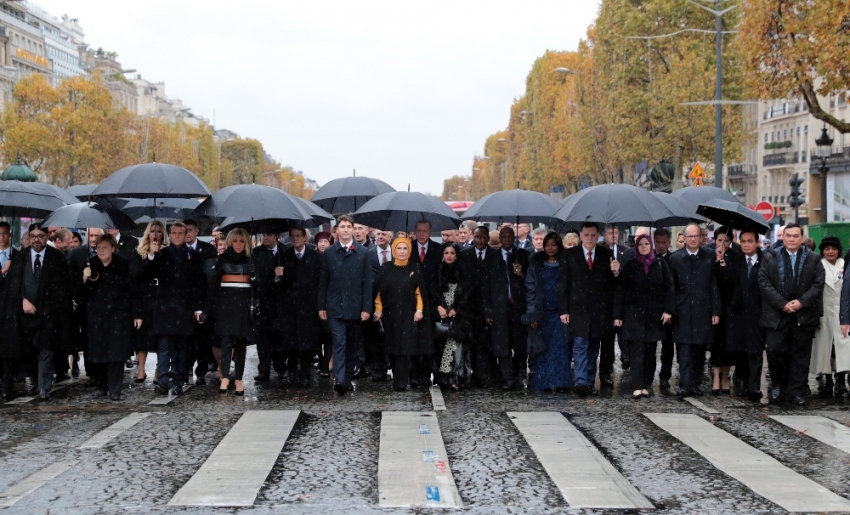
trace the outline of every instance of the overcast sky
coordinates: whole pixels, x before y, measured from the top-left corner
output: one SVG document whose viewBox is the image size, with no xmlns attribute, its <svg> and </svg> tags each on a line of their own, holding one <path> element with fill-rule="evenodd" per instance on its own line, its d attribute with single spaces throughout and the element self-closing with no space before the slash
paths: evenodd
<svg viewBox="0 0 850 515">
<path fill-rule="evenodd" d="M 506 127 L 512 100 L 524 94 L 526 77 L 535 59 L 548 50 L 574 50 L 597 14 L 598 0 L 429 1 L 389 0 L 288 1 L 148 0 L 141 2 L 106 0 L 37 0 L 50 13 L 79 19 L 89 46 L 117 52 L 124 69 L 136 69 L 145 79 L 165 82 L 167 95 L 181 98 L 198 115 L 214 120 L 217 128 L 229 128 L 244 137 L 257 138 L 277 161 L 301 171 L 321 184 L 352 172 L 382 179 L 394 187 L 441 194 L 443 178 L 470 172 L 473 156 L 482 153 L 485 136 Z"/>
</svg>

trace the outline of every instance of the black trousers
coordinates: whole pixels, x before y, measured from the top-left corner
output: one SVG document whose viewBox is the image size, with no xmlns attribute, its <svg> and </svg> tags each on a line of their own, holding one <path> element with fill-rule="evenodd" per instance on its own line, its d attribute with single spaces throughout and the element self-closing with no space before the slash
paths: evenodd
<svg viewBox="0 0 850 515">
<path fill-rule="evenodd" d="M 672 331 L 668 329 L 668 337 L 661 342 L 661 356 L 660 354 L 661 367 L 659 373 L 659 378 L 661 381 L 668 380 L 672 377 L 672 366 L 675 354 L 675 345 L 672 339 Z"/>
<path fill-rule="evenodd" d="M 792 397 L 801 397 L 806 393 L 814 330 L 800 328 L 799 326 L 789 324 L 788 328 L 777 330 L 766 330 L 766 346 L 768 361 L 772 384 Z"/>
<path fill-rule="evenodd" d="M 400 390 L 404 388 L 409 384 L 412 359 L 418 356 L 392 356 L 391 359 L 392 363 L 393 381 L 393 389 Z"/>
<path fill-rule="evenodd" d="M 599 373 L 599 378 L 611 378 L 613 374 L 613 368 L 615 357 L 615 338 L 620 349 L 621 362 L 629 360 L 629 347 L 627 343 L 616 337 L 615 333 L 602 338 L 600 342 Z"/>
<path fill-rule="evenodd" d="M 676 343 L 676 351 L 678 359 L 680 376 L 679 387 L 686 389 L 695 389 L 699 388 L 702 382 L 702 375 L 705 359 L 705 346 L 701 345 Z"/>
<path fill-rule="evenodd" d="M 651 385 L 654 377 L 655 365 L 655 351 L 657 347 L 657 342 L 625 341 L 624 345 L 628 347 L 631 364 L 631 383 L 633 391 L 644 389 Z"/>
<path fill-rule="evenodd" d="M 329 372 L 329 368 L 330 360 L 333 354 L 332 347 L 332 337 L 330 333 L 319 332 L 318 338 L 320 347 L 319 352 L 319 369 L 324 372 Z"/>
<path fill-rule="evenodd" d="M 763 367 L 764 352 L 759 352 L 757 353 L 750 353 L 746 354 L 748 365 L 748 373 L 747 392 L 750 393 L 761 392 L 761 379 Z M 736 375 L 738 375 L 738 370 L 736 367 Z"/>
<path fill-rule="evenodd" d="M 286 357 L 286 367 L 287 373 L 297 376 L 301 380 L 309 380 L 311 376 L 312 359 L 315 353 L 311 351 L 288 351 L 284 353 Z"/>
<path fill-rule="evenodd" d="M 489 346 L 489 329 L 483 319 L 478 319 L 473 321 L 472 359 L 473 372 L 472 376 L 473 380 L 485 382 L 490 378 L 492 367 L 493 358 Z"/>
<path fill-rule="evenodd" d="M 508 343 L 510 356 L 497 358 L 502 375 L 502 379 L 506 381 L 516 379 L 518 375 L 524 377 L 527 375 L 527 330 L 521 319 L 523 312 L 517 306 L 511 305 L 508 312 L 508 332 L 510 340 Z"/>
<path fill-rule="evenodd" d="M 270 375 L 273 362 L 280 361 L 280 349 L 282 338 L 281 332 L 274 330 L 265 330 L 257 333 L 257 338 L 256 343 L 259 362 L 258 367 L 258 373 L 266 375 Z M 279 364 L 274 368 L 279 369 Z"/>
<path fill-rule="evenodd" d="M 232 353 L 234 364 L 234 380 L 242 381 L 245 366 L 247 345 L 247 339 L 230 336 L 221 336 L 221 343 L 222 369 L 222 378 L 228 378 L 230 373 L 231 355 Z"/>
<path fill-rule="evenodd" d="M 366 367 L 373 375 L 386 376 L 389 365 L 389 361 L 384 340 L 386 334 L 382 332 L 380 323 L 370 322 L 364 322 L 364 335 L 366 362 Z"/>
<path fill-rule="evenodd" d="M 54 373 L 57 375 L 68 374 L 70 370 L 70 352 L 66 351 L 60 351 L 58 350 L 54 352 L 53 362 L 54 364 Z"/>
<path fill-rule="evenodd" d="M 98 363 L 98 386 L 101 391 L 107 392 L 109 396 L 114 397 L 119 396 L 123 386 L 124 370 L 124 361 L 116 362 Z"/>
</svg>

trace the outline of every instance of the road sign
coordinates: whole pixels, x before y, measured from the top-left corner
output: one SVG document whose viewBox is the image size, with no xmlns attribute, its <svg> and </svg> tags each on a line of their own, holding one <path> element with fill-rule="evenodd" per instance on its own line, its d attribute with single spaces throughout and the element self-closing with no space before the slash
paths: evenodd
<svg viewBox="0 0 850 515">
<path fill-rule="evenodd" d="M 765 220 L 769 222 L 774 216 L 775 212 L 774 206 L 770 203 L 765 201 L 761 201 L 756 205 L 754 210 L 765 218 Z"/>
<path fill-rule="evenodd" d="M 701 178 L 695 178 L 692 184 L 692 186 L 704 186 L 703 179 Z"/>
<path fill-rule="evenodd" d="M 689 179 L 705 179 L 706 175 L 700 164 L 696 163 L 689 174 Z"/>
</svg>

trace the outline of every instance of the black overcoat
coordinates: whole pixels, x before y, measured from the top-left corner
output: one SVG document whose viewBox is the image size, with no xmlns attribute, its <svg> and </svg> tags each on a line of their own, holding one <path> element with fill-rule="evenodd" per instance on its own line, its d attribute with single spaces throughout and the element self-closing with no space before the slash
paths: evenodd
<svg viewBox="0 0 850 515">
<path fill-rule="evenodd" d="M 134 255 L 138 255 L 137 248 L 139 244 L 139 239 L 129 234 L 120 233 L 120 237 L 117 253 L 131 263 Z"/>
<path fill-rule="evenodd" d="M 385 333 L 385 343 L 388 355 L 399 356 L 430 355 L 433 351 L 433 322 L 429 312 L 428 291 L 423 276 L 417 263 L 410 261 L 404 266 L 397 266 L 393 261 L 383 264 L 375 286 L 375 296 L 380 295 L 383 310 L 381 319 Z M 416 309 L 416 291 L 418 287 L 423 301 L 423 319 L 418 322 L 413 322 Z"/>
<path fill-rule="evenodd" d="M 447 312 L 454 309 L 457 314 L 452 319 L 449 337 L 459 342 L 466 342 L 470 340 L 472 333 L 471 317 L 474 312 L 471 308 L 470 298 L 472 289 L 468 271 L 463 263 L 456 261 L 454 265 L 440 264 L 433 277 L 430 289 L 429 301 L 431 309 L 431 317 L 435 322 L 440 320 L 438 307 L 443 307 Z M 456 285 L 453 301 L 449 303 L 446 297 L 449 288 L 450 280 L 456 280 Z M 450 276 L 449 270 L 450 265 L 454 267 L 455 278 Z"/>
<path fill-rule="evenodd" d="M 202 260 L 200 254 L 184 245 L 178 249 L 170 244 L 156 253 L 153 258 L 145 260 L 143 280 L 150 284 L 155 283 L 151 298 L 153 312 L 152 323 L 149 331 L 149 335 L 181 335 L 190 336 L 195 334 L 194 312 L 203 310 L 206 284 Z"/>
<path fill-rule="evenodd" d="M 742 252 L 730 252 L 725 259 L 726 267 L 720 267 L 718 277 L 721 288 L 726 288 L 729 294 L 725 307 L 726 352 L 745 352 L 751 354 L 761 354 L 765 349 L 764 331 L 759 324 L 762 300 L 758 282 L 758 275 L 764 259 L 764 251 L 757 249 L 757 261 L 748 277 L 746 257 Z"/>
<path fill-rule="evenodd" d="M 90 247 L 87 244 L 65 252 L 73 289 L 72 299 L 77 303 L 77 308 L 72 315 L 71 329 L 72 333 L 71 337 L 71 351 L 86 351 L 88 343 L 87 322 L 87 309 L 85 305 L 86 301 L 81 288 L 83 284 L 82 277 L 83 269 L 87 267 L 93 258 Z"/>
<path fill-rule="evenodd" d="M 711 322 L 712 316 L 722 316 L 722 305 L 714 267 L 716 254 L 708 248 L 700 247 L 695 258 L 690 257 L 685 246 L 670 255 L 667 262 L 672 272 L 676 291 L 676 302 L 673 320 L 673 339 L 675 343 L 701 345 L 712 343 L 714 339 L 714 328 Z"/>
<path fill-rule="evenodd" d="M 37 299 L 29 299 L 37 308 L 38 327 L 33 342 L 25 341 L 23 331 L 23 319 L 28 316 L 23 313 L 24 277 L 25 266 L 32 266 L 31 247 L 16 254 L 12 259 L 12 263 L 4 281 L 0 303 L 0 326 L 2 333 L 0 340 L 0 358 L 9 359 L 18 359 L 31 355 L 36 349 L 59 350 L 70 350 L 70 345 L 73 287 L 64 254 L 52 247 L 46 246 Z"/>
<path fill-rule="evenodd" d="M 413 238 L 413 248 L 411 252 L 410 260 L 417 263 L 425 281 L 425 284 L 430 284 L 437 269 L 442 261 L 442 245 L 432 239 L 428 240 L 424 261 L 420 261 L 419 246 L 417 241 Z"/>
<path fill-rule="evenodd" d="M 254 266 L 251 258 L 245 252 L 237 253 L 230 247 L 216 258 L 215 269 L 209 273 L 208 286 L 205 302 L 204 312 L 210 316 L 214 317 L 214 334 L 218 336 L 228 336 L 246 338 L 252 336 L 254 324 L 251 317 L 250 308 L 254 299 L 253 285 L 249 282 L 250 287 L 230 287 L 222 286 L 222 275 L 226 274 L 254 276 Z"/>
<path fill-rule="evenodd" d="M 287 249 L 282 256 L 283 275 L 280 283 L 282 291 L 282 309 L 281 318 L 284 351 L 305 351 L 316 352 L 318 348 L 318 337 L 321 327 L 321 322 L 316 309 L 322 264 L 322 257 L 319 252 L 305 246 L 304 253 L 301 259 L 297 258 L 294 248 Z"/>
<path fill-rule="evenodd" d="M 613 317 L 613 302 L 618 279 L 614 275 L 610 267 L 613 256 L 613 250 L 596 245 L 592 271 L 588 266 L 583 245 L 565 249 L 563 262 L 560 268 L 561 280 L 559 295 L 561 315 L 570 314 L 569 326 L 573 337 L 599 339 L 614 332 Z"/>
<path fill-rule="evenodd" d="M 784 265 L 784 254 L 788 252 L 783 248 L 764 254 L 764 261 L 759 271 L 758 278 L 762 301 L 761 322 L 762 327 L 776 330 L 783 327 L 788 318 L 782 308 L 791 300 L 797 300 L 804 306 L 796 315 L 797 323 L 803 328 L 816 331 L 822 312 L 822 298 L 825 281 L 825 273 L 820 256 L 802 245 L 798 251 L 797 276 L 796 299 L 787 294 L 783 275 Z"/>
<path fill-rule="evenodd" d="M 459 259 L 465 270 L 467 277 L 469 292 L 468 301 L 469 305 L 470 317 L 475 321 L 479 321 L 483 323 L 483 287 L 486 277 L 486 258 L 497 251 L 489 247 L 484 248 L 485 258 L 483 261 L 478 258 L 477 250 L 474 246 L 470 246 L 461 250 Z"/>
<path fill-rule="evenodd" d="M 255 247 L 252 253 L 255 269 L 255 291 L 260 312 L 256 318 L 255 326 L 258 332 L 280 331 L 280 317 L 282 309 L 282 289 L 279 281 L 275 281 L 274 269 L 282 264 L 282 255 L 285 250 L 284 244 L 277 243 L 276 252 L 262 245 Z"/>
<path fill-rule="evenodd" d="M 672 275 L 664 259 L 656 257 L 650 266 L 648 275 L 645 273 L 643 264 L 634 259 L 625 262 L 622 266 L 616 291 L 614 305 L 614 318 L 623 321 L 618 337 L 625 341 L 654 342 L 666 339 L 666 329 L 661 320 L 663 313 L 674 314 L 675 292 Z"/>
<path fill-rule="evenodd" d="M 352 241 L 353 250 L 349 250 L 338 243 L 329 246 L 322 255 L 322 267 L 317 306 L 319 311 L 327 311 L 328 319 L 340 318 L 346 320 L 359 320 L 363 312 L 372 313 L 373 307 L 373 289 L 371 251 L 356 242 Z"/>
<path fill-rule="evenodd" d="M 136 291 L 136 287 L 129 262 L 116 253 L 109 265 L 105 267 L 97 256 L 91 259 L 91 277 L 97 279 L 88 281 L 81 285 L 78 297 L 85 299 L 88 334 L 88 344 L 86 358 L 95 363 L 123 362 L 133 354 L 133 318 L 142 318 L 141 308 Z"/>
<path fill-rule="evenodd" d="M 529 255 L 526 250 L 513 248 L 506 263 L 501 250 L 497 250 L 485 258 L 484 268 L 485 274 L 482 289 L 482 305 L 484 318 L 492 319 L 492 323 L 489 327 L 490 337 L 490 349 L 495 357 L 502 358 L 511 356 L 511 328 L 510 324 L 511 316 L 511 310 L 524 314 L 526 308 L 525 275 L 528 271 Z M 513 263 L 521 264 L 521 275 L 513 273 Z M 508 284 L 510 277 L 510 289 L 513 293 L 514 302 L 511 306 Z"/>
</svg>

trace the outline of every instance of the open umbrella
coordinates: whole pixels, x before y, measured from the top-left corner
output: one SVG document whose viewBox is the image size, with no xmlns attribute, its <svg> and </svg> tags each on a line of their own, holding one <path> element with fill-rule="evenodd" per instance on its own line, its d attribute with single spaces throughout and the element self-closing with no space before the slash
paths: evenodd
<svg viewBox="0 0 850 515">
<path fill-rule="evenodd" d="M 193 198 L 210 196 L 211 192 L 199 177 L 184 168 L 168 164 L 158 163 L 146 163 L 125 167 L 115 172 L 103 181 L 92 193 L 92 197 L 155 198 Z"/>
<path fill-rule="evenodd" d="M 57 192 L 45 184 L 12 180 L 8 181 L 0 181 L 0 216 L 14 217 L 42 218 L 67 204 Z"/>
<path fill-rule="evenodd" d="M 229 222 L 233 228 L 237 223 L 255 233 L 262 223 L 269 227 L 273 222 L 281 230 L 267 232 L 283 232 L 293 225 L 308 225 L 313 223 L 313 215 L 301 200 L 279 189 L 255 184 L 229 186 L 215 192 L 197 207 L 193 213 L 194 216 L 202 216 L 214 219 L 234 218 Z"/>
<path fill-rule="evenodd" d="M 355 212 L 369 200 L 383 193 L 395 192 L 396 190 L 381 180 L 365 177 L 351 176 L 332 180 L 320 188 L 312 197 L 311 201 L 326 211 L 335 215 Z"/>
<path fill-rule="evenodd" d="M 97 188 L 98 184 L 84 184 L 80 185 L 69 186 L 65 191 L 76 198 L 81 201 L 87 201 L 92 194 L 93 191 Z"/>
<path fill-rule="evenodd" d="M 463 215 L 464 219 L 499 223 L 504 222 L 518 223 L 522 222 L 552 225 L 558 223 L 558 219 L 553 216 L 560 206 L 559 202 L 551 197 L 538 192 L 516 189 L 492 193 L 475 202 Z"/>
<path fill-rule="evenodd" d="M 724 189 L 712 186 L 695 186 L 687 187 L 674 191 L 671 195 L 682 198 L 694 205 L 699 205 L 711 199 L 718 199 L 741 203 L 732 193 Z"/>
<path fill-rule="evenodd" d="M 137 228 L 135 222 L 125 214 L 117 210 L 109 209 L 92 202 L 80 202 L 59 208 L 44 219 L 43 225 L 48 226 L 75 228 L 94 228 L 128 230 Z"/>
<path fill-rule="evenodd" d="M 395 231 L 412 231 L 418 221 L 425 220 L 429 221 L 433 230 L 439 231 L 444 230 L 457 229 L 462 220 L 442 201 L 434 197 L 417 192 L 391 192 L 381 194 L 368 201 L 351 216 L 355 222 L 382 230 Z"/>
<path fill-rule="evenodd" d="M 666 222 L 670 225 L 685 225 L 692 222 L 703 223 L 708 220 L 696 213 L 697 206 L 682 198 L 665 192 L 652 192 L 652 195 L 667 206 L 675 215 L 681 218 L 680 223 Z"/>
<path fill-rule="evenodd" d="M 179 198 L 165 198 L 163 199 L 131 199 L 119 209 L 131 218 L 136 220 L 146 216 L 152 219 L 181 220 L 192 217 L 192 212 L 199 206 L 199 202 L 193 198 L 189 199 Z"/>
<path fill-rule="evenodd" d="M 769 226 L 760 214 L 748 208 L 736 200 L 734 202 L 718 199 L 711 199 L 699 205 L 697 209 L 697 213 L 715 222 L 735 229 L 744 230 L 751 230 L 761 234 L 767 234 L 770 230 Z"/>
<path fill-rule="evenodd" d="M 678 216 L 647 190 L 626 184 L 605 184 L 584 189 L 566 198 L 553 216 L 567 224 L 586 222 L 631 225 L 664 225 L 679 220 Z"/>
</svg>

